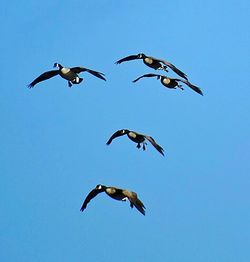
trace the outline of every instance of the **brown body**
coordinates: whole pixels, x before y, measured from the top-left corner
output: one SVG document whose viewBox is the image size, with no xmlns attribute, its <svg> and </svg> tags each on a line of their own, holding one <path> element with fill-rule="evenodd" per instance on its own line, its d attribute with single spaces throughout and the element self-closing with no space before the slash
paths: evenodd
<svg viewBox="0 0 250 262">
<path fill-rule="evenodd" d="M 185 90 L 184 89 L 181 84 L 178 83 L 181 82 L 185 84 L 191 88 L 193 90 L 201 95 L 203 95 L 203 94 L 200 88 L 190 83 L 189 81 L 181 79 L 176 78 L 172 78 L 162 75 L 157 74 L 153 74 L 149 73 L 151 74 L 146 74 L 141 76 L 134 80 L 132 81 L 135 82 L 136 82 L 142 78 L 147 77 L 157 77 L 158 80 L 159 78 L 161 82 L 165 87 L 174 89 L 179 88 L 183 90 Z"/>
<path fill-rule="evenodd" d="M 168 72 L 167 68 L 169 67 L 170 68 L 177 74 L 181 77 L 187 80 L 187 77 L 185 73 L 180 70 L 175 66 L 171 63 L 165 60 L 159 59 L 154 57 L 148 56 L 142 53 L 141 53 L 137 55 L 131 55 L 123 58 L 117 61 L 116 64 L 119 64 L 124 62 L 133 60 L 138 59 L 142 59 L 144 64 L 156 70 L 163 70 L 167 72 Z"/>
<path fill-rule="evenodd" d="M 119 188 L 110 186 L 106 186 L 98 184 L 91 192 L 90 192 L 84 201 L 80 210 L 83 211 L 87 206 L 87 205 L 91 200 L 92 199 L 99 194 L 99 193 L 104 192 L 109 196 L 114 199 L 120 201 L 124 201 L 129 200 L 130 204 L 130 206 L 132 209 L 134 205 L 140 213 L 141 212 L 144 216 L 145 214 L 145 208 L 144 204 L 140 201 L 135 192 L 124 189 Z"/>
<path fill-rule="evenodd" d="M 74 84 L 78 84 L 82 82 L 83 78 L 81 78 L 77 75 L 80 73 L 85 71 L 101 79 L 106 81 L 106 80 L 103 73 L 99 72 L 89 69 L 82 67 L 76 67 L 70 68 L 64 67 L 60 64 L 59 63 L 55 63 L 54 66 L 58 68 L 58 70 L 54 70 L 48 71 L 42 74 L 33 81 L 28 85 L 29 88 L 33 88 L 34 86 L 40 82 L 44 81 L 53 77 L 57 75 L 61 75 L 60 76 L 68 81 L 68 86 L 71 87 L 73 83 Z"/>
<path fill-rule="evenodd" d="M 145 150 L 147 145 L 146 140 L 148 140 L 155 148 L 158 152 L 164 156 L 164 149 L 159 145 L 156 142 L 152 137 L 147 135 L 138 133 L 134 131 L 131 131 L 127 129 L 123 129 L 115 132 L 109 139 L 106 144 L 109 145 L 111 144 L 112 140 L 120 136 L 127 135 L 129 139 L 136 143 L 137 143 L 137 148 L 140 148 L 142 143 L 142 147 L 144 151 Z"/>
</svg>

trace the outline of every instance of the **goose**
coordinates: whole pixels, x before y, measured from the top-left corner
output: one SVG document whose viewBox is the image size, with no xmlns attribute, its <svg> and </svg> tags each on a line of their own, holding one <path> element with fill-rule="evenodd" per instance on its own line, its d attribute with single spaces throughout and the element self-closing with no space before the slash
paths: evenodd
<svg viewBox="0 0 250 262">
<path fill-rule="evenodd" d="M 73 83 L 74 84 L 78 84 L 82 82 L 83 78 L 81 78 L 77 75 L 80 73 L 85 71 L 105 81 L 107 81 L 106 80 L 103 73 L 99 72 L 89 69 L 82 67 L 74 67 L 70 68 L 64 67 L 60 64 L 58 63 L 54 63 L 54 67 L 58 68 L 59 69 L 55 70 L 48 71 L 42 74 L 33 81 L 28 85 L 29 88 L 33 88 L 38 83 L 51 78 L 57 75 L 61 75 L 60 76 L 68 81 L 68 86 L 71 87 Z"/>
<path fill-rule="evenodd" d="M 105 192 L 107 195 L 116 200 L 123 201 L 129 200 L 131 209 L 135 206 L 138 211 L 142 214 L 145 215 L 145 208 L 144 204 L 140 201 L 135 192 L 111 186 L 107 186 L 99 184 L 87 195 L 81 207 L 80 211 L 82 211 L 83 212 L 86 208 L 89 202 L 100 193 Z"/>
<path fill-rule="evenodd" d="M 165 60 L 160 59 L 145 55 L 146 54 L 140 53 L 136 55 L 130 55 L 119 60 L 114 63 L 116 64 L 120 64 L 124 62 L 132 60 L 141 59 L 143 60 L 144 64 L 156 70 L 163 70 L 167 72 L 168 72 L 167 68 L 169 67 L 170 68 L 177 74 L 181 77 L 187 80 L 188 80 L 187 75 L 174 66 L 173 64 Z"/>
<path fill-rule="evenodd" d="M 179 88 L 183 90 L 185 89 L 177 82 L 181 82 L 185 84 L 191 88 L 192 89 L 199 94 L 203 96 L 203 93 L 200 88 L 190 83 L 189 81 L 181 79 L 175 78 L 171 78 L 163 75 L 155 74 L 147 74 L 143 75 L 132 81 L 135 83 L 142 78 L 147 77 L 157 77 L 157 79 L 159 79 L 164 86 L 170 88 L 174 89 Z"/>
<path fill-rule="evenodd" d="M 109 139 L 106 144 L 109 145 L 110 145 L 113 140 L 114 139 L 120 136 L 127 135 L 129 139 L 136 143 L 137 143 L 137 147 L 138 149 L 141 147 L 141 143 L 142 145 L 143 150 L 145 150 L 147 145 L 146 140 L 148 140 L 155 148 L 158 152 L 164 156 L 164 149 L 159 145 L 156 142 L 152 137 L 144 134 L 138 133 L 134 131 L 131 131 L 127 129 L 122 129 L 117 131 L 109 138 Z"/>
</svg>

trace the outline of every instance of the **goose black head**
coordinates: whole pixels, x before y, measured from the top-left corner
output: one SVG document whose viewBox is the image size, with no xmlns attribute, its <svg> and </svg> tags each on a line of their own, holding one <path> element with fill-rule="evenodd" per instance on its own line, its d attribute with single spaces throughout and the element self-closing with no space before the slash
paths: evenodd
<svg viewBox="0 0 250 262">
<path fill-rule="evenodd" d="M 100 191 L 104 191 L 106 187 L 104 185 L 98 184 L 95 189 Z"/>
<path fill-rule="evenodd" d="M 146 55 L 142 53 L 139 53 L 138 56 L 139 59 L 142 59 L 146 57 Z"/>
<path fill-rule="evenodd" d="M 120 130 L 121 134 L 128 134 L 130 131 L 127 129 L 124 129 Z"/>
<path fill-rule="evenodd" d="M 56 67 L 60 69 L 62 68 L 62 65 L 58 63 L 54 63 L 54 66 L 52 67 Z"/>
<path fill-rule="evenodd" d="M 157 76 L 157 80 L 161 79 L 162 77 L 163 76 L 159 75 Z"/>
</svg>

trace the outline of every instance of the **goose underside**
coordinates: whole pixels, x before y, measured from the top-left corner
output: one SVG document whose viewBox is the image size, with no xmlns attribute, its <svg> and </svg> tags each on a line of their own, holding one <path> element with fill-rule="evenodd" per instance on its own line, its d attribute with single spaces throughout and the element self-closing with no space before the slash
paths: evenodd
<svg viewBox="0 0 250 262">
<path fill-rule="evenodd" d="M 78 81 L 80 80 L 76 81 L 78 80 L 76 79 L 80 79 L 77 74 L 76 74 L 71 71 L 67 71 L 69 72 L 63 73 L 60 74 L 62 78 L 66 79 L 66 80 L 70 81 L 75 84 L 80 82 Z"/>
</svg>

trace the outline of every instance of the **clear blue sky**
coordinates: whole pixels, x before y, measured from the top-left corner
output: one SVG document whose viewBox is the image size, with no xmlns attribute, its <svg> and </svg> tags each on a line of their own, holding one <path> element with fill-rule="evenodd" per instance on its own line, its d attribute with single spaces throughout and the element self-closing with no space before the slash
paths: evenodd
<svg viewBox="0 0 250 262">
<path fill-rule="evenodd" d="M 250 107 L 249 66 L 250 42 L 249 1 L 199 1 L 129 1 L 16 1 L 1 1 L 1 50 L 0 135 L 1 139 L 0 156 L 0 210 L 0 262 L 106 261 L 181 262 L 250 262 L 250 212 L 249 208 L 250 168 L 250 128 L 249 113 Z M 186 87 L 184 91 L 166 89 L 155 79 L 143 79 L 134 85 L 131 81 L 141 74 L 156 73 L 138 60 L 116 66 L 114 62 L 122 57 L 140 52 L 171 61 L 188 75 L 191 82 L 199 86 L 204 91 L 204 98 Z M 87 74 L 83 74 L 84 81 L 70 89 L 62 78 L 56 77 L 39 84 L 30 91 L 26 86 L 40 74 L 51 69 L 55 61 L 67 66 L 82 66 L 106 73 L 107 83 Z M 91 189 L 99 183 L 126 188 L 137 192 L 146 207 L 145 217 L 125 203 L 112 200 L 103 194 L 93 199 L 83 214 L 79 210 L 82 202 Z M 122 127 L 152 135 L 165 150 L 166 157 L 162 157 L 150 144 L 144 153 L 125 137 L 119 138 L 109 147 L 104 144 L 112 133 Z M 175 76 L 174 72 L 169 72 L 169 76 Z"/>
</svg>

